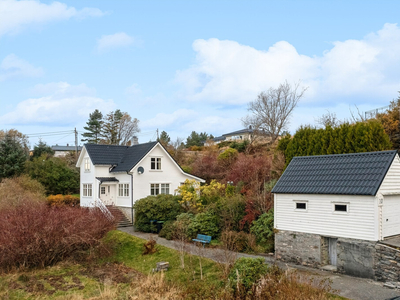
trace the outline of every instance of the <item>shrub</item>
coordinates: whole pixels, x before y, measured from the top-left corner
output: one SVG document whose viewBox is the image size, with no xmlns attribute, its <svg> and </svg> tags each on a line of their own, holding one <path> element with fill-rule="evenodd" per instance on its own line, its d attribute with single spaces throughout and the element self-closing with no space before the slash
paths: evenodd
<svg viewBox="0 0 400 300">
<path fill-rule="evenodd" d="M 268 248 L 265 250 L 270 251 L 274 249 L 274 213 L 272 208 L 268 213 L 265 213 L 261 215 L 258 219 L 253 222 L 251 227 L 251 231 L 256 237 L 258 243 L 262 246 Z"/>
<path fill-rule="evenodd" d="M 79 206 L 80 204 L 80 198 L 75 196 L 69 195 L 64 195 L 59 194 L 55 195 L 51 195 L 47 197 L 47 201 L 48 205 L 53 206 L 60 206 L 65 205 L 74 207 L 75 206 Z"/>
<path fill-rule="evenodd" d="M 200 183 L 197 181 L 193 179 L 193 180 L 186 179 L 184 183 L 178 187 L 177 192 L 181 195 L 181 199 L 178 200 L 181 205 L 188 211 L 198 211 L 202 209 L 202 204 L 200 198 Z"/>
<path fill-rule="evenodd" d="M 162 237 L 168 239 L 166 240 L 170 240 L 174 239 L 175 227 L 175 222 L 171 220 L 167 221 L 163 224 L 163 227 L 159 233 L 159 237 Z"/>
<path fill-rule="evenodd" d="M 65 207 L 51 207 L 44 204 L 37 204 L 24 205 L 9 209 L 0 210 L 0 269 L 7 270 L 14 268 L 25 267 L 29 268 L 34 267 L 43 267 L 52 265 L 67 258 L 92 248 L 99 245 L 103 236 L 109 231 L 115 227 L 115 223 L 110 221 L 98 210 L 92 210 L 80 208 Z"/>
<path fill-rule="evenodd" d="M 244 152 L 246 149 L 249 143 L 249 141 L 248 140 L 244 140 L 244 141 L 240 143 L 234 142 L 230 145 L 230 148 L 236 149 L 239 152 Z"/>
<path fill-rule="evenodd" d="M 205 212 L 196 214 L 189 226 L 188 227 L 188 235 L 193 238 L 198 234 L 202 234 L 211 236 L 215 238 L 219 235 L 220 229 L 220 218 L 213 209 L 210 209 Z"/>
<path fill-rule="evenodd" d="M 18 177 L 3 179 L 0 183 L 0 209 L 15 207 L 20 205 L 24 205 L 32 203 L 44 203 L 46 199 L 45 196 L 45 190 L 43 186 L 37 181 L 33 179 L 26 175 L 21 175 L 23 176 Z"/>
<path fill-rule="evenodd" d="M 135 227 L 140 231 L 147 232 L 151 232 L 152 230 L 150 222 L 152 220 L 162 221 L 175 220 L 177 215 L 179 215 L 183 210 L 181 206 L 178 201 L 180 197 L 171 195 L 162 194 L 155 196 L 150 196 L 143 198 L 139 200 L 134 204 L 135 216 Z"/>
<path fill-rule="evenodd" d="M 228 247 L 233 251 L 252 253 L 253 253 L 257 250 L 256 239 L 254 235 L 252 234 L 247 233 L 243 231 L 238 232 L 234 231 L 225 231 L 221 234 L 225 235 L 220 239 L 227 241 L 229 241 L 229 245 L 225 245 L 223 246 Z"/>
<path fill-rule="evenodd" d="M 227 229 L 236 231 L 240 231 L 240 222 L 243 218 L 245 214 L 245 208 L 246 204 L 245 199 L 242 195 L 235 195 L 230 197 L 221 197 L 217 203 L 219 214 L 221 218 L 221 222 L 224 229 Z M 231 188 L 236 188 L 231 186 L 227 186 Z"/>
<path fill-rule="evenodd" d="M 248 258 L 242 257 L 237 260 L 234 265 L 228 277 L 232 285 L 235 289 L 237 294 L 241 295 L 245 295 L 251 292 L 253 285 L 265 275 L 267 274 L 268 268 L 266 264 L 264 264 L 264 259 L 260 258 Z"/>
<path fill-rule="evenodd" d="M 236 160 L 238 156 L 238 152 L 237 150 L 232 148 L 229 148 L 225 150 L 225 151 L 218 155 L 218 162 L 222 164 L 223 166 L 228 167 Z"/>
<path fill-rule="evenodd" d="M 191 173 L 192 171 L 192 167 L 190 166 L 183 166 L 185 165 L 181 166 L 182 170 L 187 173 Z"/>
</svg>

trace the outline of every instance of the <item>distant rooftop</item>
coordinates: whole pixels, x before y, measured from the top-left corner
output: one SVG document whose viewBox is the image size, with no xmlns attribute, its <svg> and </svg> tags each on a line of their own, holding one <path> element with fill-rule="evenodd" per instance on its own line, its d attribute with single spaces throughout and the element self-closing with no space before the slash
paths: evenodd
<svg viewBox="0 0 400 300">
<path fill-rule="evenodd" d="M 75 146 L 68 146 L 70 145 L 64 146 L 55 145 L 50 148 L 54 151 L 74 151 L 76 150 Z M 83 148 L 80 146 L 78 146 L 78 151 L 79 151 Z"/>
</svg>

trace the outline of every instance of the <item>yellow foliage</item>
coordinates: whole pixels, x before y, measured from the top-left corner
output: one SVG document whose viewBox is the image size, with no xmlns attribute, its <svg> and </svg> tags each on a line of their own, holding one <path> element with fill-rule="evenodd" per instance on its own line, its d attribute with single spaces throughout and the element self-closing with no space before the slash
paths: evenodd
<svg viewBox="0 0 400 300">
<path fill-rule="evenodd" d="M 180 204 L 187 209 L 191 209 L 200 210 L 202 205 L 200 199 L 200 183 L 195 180 L 192 180 L 186 179 L 183 185 L 179 186 L 177 190 L 178 193 L 182 196 L 182 200 L 179 201 Z"/>
<path fill-rule="evenodd" d="M 201 187 L 200 188 L 201 194 L 208 197 L 219 196 L 223 196 L 225 193 L 226 186 L 225 185 L 220 183 L 215 180 L 212 180 L 207 186 L 207 184 Z"/>
</svg>

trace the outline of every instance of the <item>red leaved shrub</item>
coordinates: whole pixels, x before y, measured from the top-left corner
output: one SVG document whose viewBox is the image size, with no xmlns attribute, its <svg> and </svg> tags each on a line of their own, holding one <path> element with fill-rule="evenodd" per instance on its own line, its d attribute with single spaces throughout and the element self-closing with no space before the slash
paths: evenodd
<svg viewBox="0 0 400 300">
<path fill-rule="evenodd" d="M 224 170 L 218 162 L 218 152 L 214 151 L 206 151 L 203 155 L 199 155 L 193 163 L 192 173 L 197 176 L 204 179 L 209 183 L 213 179 L 222 179 L 224 175 Z"/>
<path fill-rule="evenodd" d="M 115 224 L 107 219 L 99 210 L 95 209 L 91 210 L 84 208 L 75 208 L 66 206 L 60 207 L 53 207 L 43 204 L 30 204 L 8 209 L 0 210 L 0 269 L 7 270 L 18 268 L 44 267 L 54 264 L 67 258 L 97 246 L 101 243 L 101 238 L 109 231 L 115 228 Z"/>
</svg>

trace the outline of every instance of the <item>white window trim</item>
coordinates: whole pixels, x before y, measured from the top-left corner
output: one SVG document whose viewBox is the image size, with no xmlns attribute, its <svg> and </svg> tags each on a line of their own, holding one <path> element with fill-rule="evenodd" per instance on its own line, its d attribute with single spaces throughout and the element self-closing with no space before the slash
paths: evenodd
<svg viewBox="0 0 400 300">
<path fill-rule="evenodd" d="M 89 157 L 86 157 L 84 160 L 84 170 L 87 174 L 88 173 L 91 171 L 91 165 Z"/>
<path fill-rule="evenodd" d="M 348 215 L 350 211 L 350 202 L 340 201 L 331 201 L 332 205 L 332 212 L 333 214 L 344 215 Z M 346 211 L 336 211 L 335 209 L 335 205 L 346 205 Z"/>
<path fill-rule="evenodd" d="M 160 194 L 165 194 L 161 192 L 162 190 L 162 185 L 165 184 L 163 185 L 168 185 L 168 195 L 171 195 L 171 186 L 172 186 L 171 182 L 150 182 L 150 194 L 151 196 L 156 196 Z M 158 192 L 160 193 L 156 194 L 153 195 L 152 192 L 152 185 L 158 185 Z"/>
<path fill-rule="evenodd" d="M 130 197 L 130 185 L 131 184 L 127 183 L 121 182 L 123 183 L 118 183 L 117 190 L 118 188 L 117 194 L 118 192 L 118 197 L 119 197 L 123 198 L 121 197 L 127 198 L 125 197 Z M 120 186 L 122 186 L 122 195 L 120 195 Z"/>
<path fill-rule="evenodd" d="M 294 211 L 299 212 L 308 212 L 309 205 L 308 202 L 310 201 L 306 200 L 293 200 L 294 204 Z M 304 209 L 297 208 L 297 203 L 304 203 L 306 204 L 306 208 Z"/>
<path fill-rule="evenodd" d="M 151 156 L 150 159 L 150 167 L 149 171 L 154 172 L 162 172 L 162 156 Z M 155 167 L 157 168 L 153 169 L 152 168 L 152 159 L 155 159 Z M 158 159 L 160 159 L 159 164 L 160 164 L 160 168 L 158 168 Z"/>
<path fill-rule="evenodd" d="M 92 197 L 93 195 L 93 187 L 92 183 L 83 183 L 82 186 L 82 197 Z M 90 190 L 90 194 L 89 192 Z"/>
</svg>

